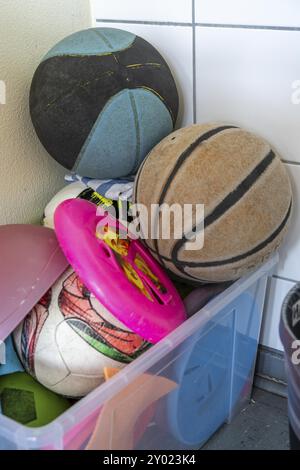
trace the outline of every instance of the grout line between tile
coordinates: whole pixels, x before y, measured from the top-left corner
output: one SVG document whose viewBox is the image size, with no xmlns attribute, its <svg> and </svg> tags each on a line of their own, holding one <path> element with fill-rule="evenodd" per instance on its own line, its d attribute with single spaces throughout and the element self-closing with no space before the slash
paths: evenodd
<svg viewBox="0 0 300 470">
<path fill-rule="evenodd" d="M 288 160 L 282 159 L 282 162 L 286 164 L 294 165 L 299 166 L 300 164 L 300 162 L 297 162 Z"/>
<path fill-rule="evenodd" d="M 299 281 L 286 277 L 278 275 L 273 275 L 272 277 L 275 279 L 282 280 L 294 283 L 299 283 Z"/>
<path fill-rule="evenodd" d="M 234 24 L 210 23 L 203 23 L 195 21 L 195 0 L 192 0 L 193 4 L 193 20 L 190 24 L 190 22 L 154 21 L 131 20 L 115 19 L 106 19 L 96 18 L 96 23 L 110 23 L 139 24 L 149 25 L 168 26 L 174 26 L 197 27 L 216 28 L 251 29 L 260 30 L 283 31 L 291 31 L 300 32 L 300 26 L 291 27 L 287 26 L 263 25 L 256 25 Z"/>
<path fill-rule="evenodd" d="M 193 52 L 193 123 L 196 124 L 197 120 L 197 89 L 196 62 L 196 36 L 195 15 L 195 0 L 192 0 L 192 27 L 193 31 L 192 35 L 193 37 L 192 42 L 193 42 L 192 46 Z"/>
<path fill-rule="evenodd" d="M 130 20 L 126 20 L 118 19 L 120 20 L 112 19 L 100 19 L 96 18 L 96 23 L 112 23 L 119 24 L 117 23 L 130 24 L 153 25 L 158 26 L 169 26 L 192 27 L 193 25 L 192 23 L 186 22 L 173 22 L 153 21 L 148 21 Z"/>
<path fill-rule="evenodd" d="M 300 31 L 300 26 L 298 27 L 279 26 L 257 25 L 253 25 L 233 24 L 211 23 L 197 23 L 195 24 L 197 27 L 218 28 L 223 28 L 244 29 L 266 30 L 279 31 Z"/>
</svg>

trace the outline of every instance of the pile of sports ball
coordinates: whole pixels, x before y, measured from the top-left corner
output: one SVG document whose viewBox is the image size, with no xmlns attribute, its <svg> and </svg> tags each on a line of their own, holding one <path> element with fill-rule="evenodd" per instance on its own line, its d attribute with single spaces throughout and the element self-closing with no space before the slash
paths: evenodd
<svg viewBox="0 0 300 470">
<path fill-rule="evenodd" d="M 15 347 L 25 371 L 46 388 L 65 397 L 79 398 L 90 392 L 105 380 L 104 371 L 120 369 L 138 357 L 231 283 L 264 263 L 280 245 L 287 231 L 292 209 L 292 194 L 289 178 L 278 154 L 263 138 L 229 123 L 203 123 L 175 130 L 179 106 L 177 87 L 167 63 L 156 49 L 143 39 L 123 30 L 107 28 L 93 28 L 73 34 L 56 45 L 44 58 L 35 72 L 30 92 L 30 109 L 33 125 L 41 142 L 52 157 L 72 173 L 67 176 L 69 183 L 45 208 L 44 225 L 54 231 L 69 263 L 67 270 L 49 289 L 13 333 Z M 95 231 L 96 223 L 113 207 L 124 216 L 124 209 L 132 217 L 132 207 L 137 204 L 147 209 L 138 213 L 140 240 L 118 239 L 113 220 L 103 225 L 100 237 Z M 159 228 L 162 221 L 162 206 L 184 208 L 187 204 L 193 208 L 179 235 L 176 219 L 172 219 L 168 238 Z M 204 244 L 191 248 L 191 243 L 204 228 Z M 36 419 L 28 394 L 29 421 Z M 205 209 L 200 218 L 195 208 L 201 206 Z M 156 238 L 148 233 L 149 226 L 154 227 Z M 159 208 L 150 221 L 153 206 Z"/>
</svg>

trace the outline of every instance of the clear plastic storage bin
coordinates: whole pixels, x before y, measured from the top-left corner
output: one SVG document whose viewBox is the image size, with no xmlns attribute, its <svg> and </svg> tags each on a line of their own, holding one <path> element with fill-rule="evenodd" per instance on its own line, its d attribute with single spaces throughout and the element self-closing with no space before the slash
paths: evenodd
<svg viewBox="0 0 300 470">
<path fill-rule="evenodd" d="M 267 279 L 277 262 L 276 256 L 255 272 L 236 282 L 163 340 L 71 408 L 47 427 L 33 429 L 20 425 L 4 416 L 0 416 L 0 449 L 90 449 L 121 450 L 132 449 L 163 450 L 199 449 L 223 423 L 229 422 L 251 396 L 254 371 L 264 303 Z"/>
</svg>

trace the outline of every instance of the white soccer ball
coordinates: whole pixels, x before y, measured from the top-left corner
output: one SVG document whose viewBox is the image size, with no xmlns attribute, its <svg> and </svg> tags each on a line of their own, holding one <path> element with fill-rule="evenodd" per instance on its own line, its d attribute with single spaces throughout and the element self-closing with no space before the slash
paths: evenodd
<svg viewBox="0 0 300 470">
<path fill-rule="evenodd" d="M 40 301 L 15 331 L 13 336 L 18 353 L 25 369 L 43 385 L 56 393 L 75 398 L 84 396 L 104 381 L 104 368 L 122 368 L 151 346 L 139 336 L 131 331 L 113 316 L 87 289 L 82 283 L 73 269 L 69 268 Z"/>
<path fill-rule="evenodd" d="M 94 192 L 88 188 L 84 183 L 80 182 L 75 182 L 68 185 L 58 192 L 51 200 L 47 205 L 44 211 L 43 225 L 49 228 L 54 229 L 54 214 L 57 207 L 64 201 L 68 199 L 72 199 L 79 198 L 83 195 L 88 192 Z"/>
</svg>

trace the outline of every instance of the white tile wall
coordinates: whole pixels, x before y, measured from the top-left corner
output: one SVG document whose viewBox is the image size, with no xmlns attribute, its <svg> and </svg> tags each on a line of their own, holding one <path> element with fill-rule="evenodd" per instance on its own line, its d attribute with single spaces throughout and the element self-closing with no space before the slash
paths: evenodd
<svg viewBox="0 0 300 470">
<path fill-rule="evenodd" d="M 291 176 L 294 193 L 295 205 L 291 230 L 281 251 L 281 261 L 275 276 L 272 280 L 266 302 L 266 309 L 261 340 L 263 345 L 282 350 L 278 332 L 278 327 L 282 300 L 296 281 L 300 281 L 300 69 L 300 0 L 154 0 L 150 2 L 145 0 L 93 0 L 95 21 L 103 18 L 104 22 L 97 22 L 97 26 L 111 26 L 127 29 L 143 37 L 157 47 L 165 57 L 173 71 L 180 90 L 181 100 L 181 114 L 179 125 L 187 125 L 193 122 L 193 111 L 198 122 L 217 120 L 233 122 L 259 133 L 270 141 L 280 153 Z M 193 20 L 192 4 L 195 4 L 195 23 L 191 24 Z M 195 100 L 193 100 L 193 77 L 195 77 Z M 299 102 L 298 106 L 292 103 L 292 95 Z M 164 24 L 147 24 L 151 22 Z M 201 26 L 205 23 L 211 26 Z"/>
<path fill-rule="evenodd" d="M 192 23 L 192 0 L 117 0 L 111 0 L 107 1 L 101 0 L 92 0 L 94 11 L 95 19 L 123 20 L 140 21 L 169 22 Z"/>
<path fill-rule="evenodd" d="M 280 263 L 277 272 L 279 276 L 299 281 L 300 279 L 300 216 L 299 218 L 300 210 L 300 165 L 288 164 L 286 167 L 290 175 L 293 189 L 294 203 L 293 215 L 290 230 L 286 238 L 286 241 L 281 249 L 280 258 Z"/>
<path fill-rule="evenodd" d="M 272 278 L 270 283 L 266 301 L 266 308 L 262 328 L 261 343 L 271 348 L 283 351 L 283 347 L 278 333 L 280 319 L 281 309 L 282 304 L 285 297 L 289 291 L 293 288 L 295 284 L 291 282 L 285 280 Z"/>
<path fill-rule="evenodd" d="M 180 97 L 180 109 L 177 126 L 182 127 L 193 123 L 193 65 L 192 42 L 192 27 L 184 26 L 146 25 L 142 24 L 112 23 L 97 23 L 98 26 L 111 27 L 115 27 L 127 30 L 142 37 L 156 47 L 163 56 L 169 65 L 172 71 L 177 84 Z"/>
<path fill-rule="evenodd" d="M 236 123 L 258 132 L 276 146 L 283 159 L 293 161 L 300 162 L 299 132 L 300 128 L 300 105 L 292 104 L 292 85 L 295 80 L 300 79 L 300 32 L 238 29 L 228 29 L 197 27 L 196 35 L 197 45 L 196 55 L 197 65 L 197 121 L 223 120 Z"/>
<path fill-rule="evenodd" d="M 299 0 L 195 0 L 196 4 L 196 22 L 200 23 L 252 25 L 281 26 L 286 26 L 291 27 L 300 26 L 300 4 Z"/>
<path fill-rule="evenodd" d="M 277 149 L 285 161 L 294 162 L 299 164 L 285 164 L 291 177 L 293 188 L 295 205 L 291 227 L 285 243 L 282 248 L 280 264 L 276 274 L 281 277 L 293 280 L 300 280 L 300 164 L 300 105 L 292 104 L 293 81 L 300 79 L 300 63 L 297 59 L 300 55 L 300 31 L 288 31 L 197 27 L 196 31 L 197 121 L 202 122 L 214 120 L 229 121 L 243 126 L 260 134 L 269 140 Z M 281 297 L 275 295 L 275 301 L 269 298 L 266 314 L 267 318 L 263 331 L 262 341 L 264 345 L 274 347 L 274 343 L 280 344 L 277 329 Z M 265 330 L 273 322 L 276 327 L 271 336 Z"/>
</svg>

